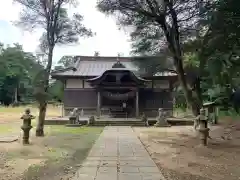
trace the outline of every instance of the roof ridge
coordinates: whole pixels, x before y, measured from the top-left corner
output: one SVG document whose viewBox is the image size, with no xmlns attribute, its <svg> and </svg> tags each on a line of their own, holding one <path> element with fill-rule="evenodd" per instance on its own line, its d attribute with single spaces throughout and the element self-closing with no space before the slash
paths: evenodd
<svg viewBox="0 0 240 180">
<path fill-rule="evenodd" d="M 142 76 L 143 71 L 141 71 L 139 66 L 134 61 L 136 57 L 110 57 L 112 56 L 107 57 L 99 56 L 100 57 L 88 56 L 74 56 L 75 63 L 72 64 L 72 67 L 62 70 L 58 74 L 57 72 L 53 73 L 55 77 L 60 76 L 64 77 L 63 76 L 83 77 L 87 76 L 92 77 L 97 76 L 103 72 L 107 70 L 112 69 L 113 65 L 119 61 L 121 64 L 125 66 L 124 70 L 127 70 L 126 69 L 131 71 L 135 74 L 140 77 Z M 168 73 L 162 72 L 164 73 L 156 73 L 156 76 L 171 76 L 176 74 L 174 73 Z"/>
<path fill-rule="evenodd" d="M 107 58 L 133 58 L 133 56 L 93 56 L 95 55 L 91 56 L 87 56 L 77 55 L 74 57 L 91 57 L 89 58 L 94 57 Z"/>
<path fill-rule="evenodd" d="M 80 60 L 78 59 L 83 59 L 83 61 L 102 61 L 100 60 L 107 61 L 112 61 L 114 60 L 119 61 L 117 60 L 124 61 L 131 61 L 133 58 L 129 56 L 130 57 L 126 57 L 110 56 L 74 56 L 77 60 L 78 61 Z"/>
</svg>

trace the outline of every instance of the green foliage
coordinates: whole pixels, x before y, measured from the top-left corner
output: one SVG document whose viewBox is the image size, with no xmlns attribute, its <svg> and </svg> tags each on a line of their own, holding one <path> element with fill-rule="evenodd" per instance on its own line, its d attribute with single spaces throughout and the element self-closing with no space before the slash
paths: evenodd
<svg viewBox="0 0 240 180">
<path fill-rule="evenodd" d="M 56 67 L 60 69 L 61 68 L 66 68 L 74 65 L 75 62 L 75 58 L 72 56 L 63 56 L 58 62 L 58 67 Z M 58 70 L 56 68 L 55 66 L 55 70 Z"/>
<path fill-rule="evenodd" d="M 200 96 L 203 101 L 216 101 L 224 106 L 228 105 L 231 88 L 239 87 L 240 83 L 239 73 L 240 71 L 240 21 L 239 0 L 219 0 L 213 1 L 207 0 L 203 1 L 189 0 L 184 1 L 180 0 L 171 1 L 167 0 L 162 2 L 155 0 L 142 1 L 134 0 L 102 0 L 98 2 L 98 9 L 107 14 L 112 14 L 118 16 L 119 24 L 131 28 L 130 34 L 132 42 L 132 53 L 139 56 L 134 61 L 147 73 L 153 74 L 162 70 L 177 71 L 181 62 L 187 77 L 187 83 L 194 97 L 200 94 L 196 91 L 201 89 Z M 52 53 L 48 58 L 46 69 L 40 64 L 38 58 L 30 54 L 23 51 L 21 46 L 16 44 L 12 47 L 5 48 L 0 42 L 0 101 L 6 104 L 13 103 L 16 99 L 16 91 L 17 93 L 17 100 L 25 100 L 30 99 L 33 95 L 34 87 L 47 87 L 48 98 L 61 101 L 63 92 L 63 84 L 59 81 L 48 83 L 49 78 L 47 78 L 51 69 Z M 44 8 L 46 4 L 38 0 L 14 0 L 23 5 L 24 10 L 20 17 L 18 24 L 23 26 L 29 29 L 37 27 L 42 27 L 45 31 L 40 40 L 41 44 L 40 48 L 44 55 L 49 55 L 50 46 L 66 44 L 77 42 L 81 36 L 90 36 L 94 34 L 82 25 L 83 16 L 76 14 L 71 19 L 63 5 L 67 4 L 71 1 L 65 0 L 61 0 L 53 1 L 55 6 L 47 6 Z M 183 88 L 175 87 L 175 94 L 177 106 L 182 107 L 186 107 L 186 102 Z M 64 56 L 58 63 L 54 70 L 62 69 L 71 66 L 76 60 L 70 56 Z M 177 20 L 174 25 L 174 12 L 177 12 Z M 200 83 L 200 88 L 196 88 L 196 83 Z M 149 58 L 143 58 L 146 54 Z M 95 56 L 99 55 L 96 51 Z"/>
<path fill-rule="evenodd" d="M 72 4 L 74 5 L 74 0 L 59 0 L 48 2 L 50 1 L 32 0 L 13 0 L 18 3 L 22 6 L 23 10 L 20 14 L 20 19 L 15 23 L 21 27 L 25 30 L 30 31 L 36 28 L 41 28 L 45 30 L 40 40 L 43 52 L 47 51 L 50 46 L 54 46 L 57 44 L 62 45 L 60 44 L 65 44 L 74 43 L 78 42 L 79 38 L 84 36 L 88 37 L 93 35 L 92 31 L 88 29 L 82 24 L 83 18 L 84 17 L 79 14 L 74 13 L 73 18 L 69 16 L 67 11 L 66 6 Z"/>
<path fill-rule="evenodd" d="M 37 57 L 30 53 L 24 52 L 22 48 L 19 44 L 15 44 L 12 46 L 4 47 L 4 45 L 1 45 L 0 62 L 0 102 L 5 105 L 16 103 L 30 103 L 36 100 L 35 94 L 38 86 L 41 86 L 41 80 L 43 80 L 44 66 L 40 62 L 40 61 Z M 62 82 L 58 81 L 54 81 L 50 86 L 47 95 L 48 100 L 58 101 L 62 101 L 63 93 L 63 86 Z M 68 64 L 62 64 L 62 60 L 60 60 L 59 64 L 63 65 L 60 67 L 63 68 Z M 15 98 L 15 93 L 18 95 Z"/>
<path fill-rule="evenodd" d="M 140 56 L 134 57 L 133 61 L 141 70 L 143 72 L 148 75 L 153 75 L 158 72 L 166 71 L 175 72 L 172 59 L 168 56 L 167 56 L 165 52 L 164 53 L 157 56 Z"/>
<path fill-rule="evenodd" d="M 190 0 L 183 1 L 179 0 L 171 1 L 167 0 L 163 1 L 151 0 L 146 1 L 128 0 L 100 0 L 97 7 L 103 12 L 107 14 L 112 14 L 118 17 L 119 24 L 124 26 L 131 27 L 131 36 L 133 49 L 132 54 L 141 55 L 155 56 L 155 60 L 142 60 L 138 62 L 143 69 L 149 71 L 153 74 L 165 68 L 170 68 L 166 65 L 170 60 L 174 61 L 174 67 L 178 73 L 182 62 L 186 75 L 186 81 L 192 92 L 193 99 L 195 97 L 201 101 L 216 101 L 224 106 L 229 106 L 229 98 L 232 92 L 231 88 L 239 87 L 240 83 L 239 73 L 240 71 L 240 42 L 240 13 L 239 9 L 240 1 L 238 0 L 194 1 Z M 177 106 L 186 107 L 186 102 L 185 98 L 189 100 L 185 87 L 175 87 L 175 94 Z M 182 79 L 182 85 L 184 80 Z"/>
<path fill-rule="evenodd" d="M 64 87 L 63 83 L 61 81 L 57 80 L 58 81 L 54 81 L 50 86 L 48 92 L 50 95 L 51 99 L 55 101 L 62 102 L 63 97 Z"/>
<path fill-rule="evenodd" d="M 37 99 L 41 104 L 45 104 L 49 97 L 48 90 L 50 86 L 50 75 L 52 68 L 53 55 L 54 49 L 56 45 L 61 45 L 70 44 L 78 42 L 80 37 L 88 37 L 93 35 L 92 31 L 88 29 L 82 24 L 83 18 L 80 14 L 75 13 L 72 17 L 69 16 L 66 7 L 67 5 L 74 4 L 75 1 L 71 0 L 57 0 L 53 1 L 31 0 L 15 0 L 22 8 L 19 19 L 16 24 L 25 30 L 30 31 L 37 28 L 40 28 L 44 30 L 42 35 L 40 39 L 40 53 L 46 61 L 45 69 L 37 74 L 35 80 L 36 87 L 35 92 Z M 63 65 L 66 66 L 66 61 L 62 60 Z M 45 113 L 39 112 L 44 116 Z"/>
<path fill-rule="evenodd" d="M 208 23 L 209 30 L 205 36 L 205 41 L 202 42 L 202 51 L 196 52 L 197 55 L 202 58 L 207 62 L 203 68 L 202 80 L 203 78 L 202 86 L 209 99 L 214 100 L 223 105 L 229 104 L 229 98 L 232 92 L 231 88 L 239 87 L 240 83 L 239 74 L 240 67 L 239 50 L 240 28 L 240 20 L 240 12 L 237 6 L 239 6 L 240 2 L 236 0 L 219 0 L 215 7 L 215 11 L 208 13 L 208 19 L 204 23 Z"/>
<path fill-rule="evenodd" d="M 32 84 L 35 76 L 39 71 L 43 69 L 43 66 L 41 65 L 33 54 L 24 52 L 22 48 L 19 44 L 14 44 L 14 47 L 6 47 L 2 46 L 1 50 L 0 59 L 0 101 L 2 103 L 8 105 L 14 102 L 21 101 L 27 101 L 33 98 L 33 88 Z"/>
</svg>

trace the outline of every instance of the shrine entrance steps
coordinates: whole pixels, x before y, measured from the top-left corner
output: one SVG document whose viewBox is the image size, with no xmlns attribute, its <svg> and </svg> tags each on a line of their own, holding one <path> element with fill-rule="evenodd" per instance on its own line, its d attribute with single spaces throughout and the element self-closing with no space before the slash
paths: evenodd
<svg viewBox="0 0 240 180">
<path fill-rule="evenodd" d="M 96 119 L 95 124 L 94 122 L 94 126 L 143 126 L 141 127 L 145 126 L 145 123 L 139 119 L 133 118 L 102 118 L 100 119 Z"/>
<path fill-rule="evenodd" d="M 101 117 L 100 119 L 96 118 L 95 121 L 94 126 L 137 126 L 145 126 L 145 124 L 141 119 L 133 118 L 117 118 Z M 69 117 L 55 117 L 53 118 L 47 118 L 45 121 L 45 125 L 65 125 L 69 123 Z M 170 124 L 173 126 L 175 125 L 179 126 L 183 125 L 184 126 L 189 125 L 193 125 L 193 119 L 174 118 L 168 118 L 167 120 L 169 124 Z M 150 118 L 148 119 L 148 123 L 151 127 L 152 126 L 156 123 L 156 118 Z M 87 124 L 89 117 L 82 117 L 84 118 L 80 118 L 81 124 L 85 125 L 86 124 Z"/>
</svg>

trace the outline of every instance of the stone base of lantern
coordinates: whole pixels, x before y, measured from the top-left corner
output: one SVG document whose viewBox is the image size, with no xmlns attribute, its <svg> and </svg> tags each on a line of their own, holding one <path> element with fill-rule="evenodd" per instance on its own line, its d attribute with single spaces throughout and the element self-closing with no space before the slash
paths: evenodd
<svg viewBox="0 0 240 180">
<path fill-rule="evenodd" d="M 200 131 L 199 132 L 201 143 L 202 145 L 206 146 L 207 145 L 207 141 L 209 136 L 209 130 L 211 129 L 207 128 L 202 128 L 198 130 Z"/>
<path fill-rule="evenodd" d="M 23 132 L 22 144 L 26 145 L 24 144 L 29 144 L 29 141 L 30 131 L 32 128 L 32 126 L 24 126 L 24 125 L 20 128 L 24 131 Z"/>
</svg>

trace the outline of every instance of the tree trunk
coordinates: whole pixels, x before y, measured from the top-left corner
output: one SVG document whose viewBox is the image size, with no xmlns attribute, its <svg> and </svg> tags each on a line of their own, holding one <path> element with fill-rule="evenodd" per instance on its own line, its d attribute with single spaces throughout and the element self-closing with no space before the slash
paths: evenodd
<svg viewBox="0 0 240 180">
<path fill-rule="evenodd" d="M 188 107 L 190 107 L 194 115 L 198 115 L 198 106 L 195 100 L 194 100 L 192 92 L 187 85 L 185 73 L 183 67 L 182 60 L 175 57 L 174 60 L 174 62 L 178 76 L 179 81 L 181 86 L 182 86 L 183 91 L 188 105 Z"/>
<path fill-rule="evenodd" d="M 14 104 L 17 104 L 18 102 L 18 87 L 15 88 L 14 97 Z"/>
<path fill-rule="evenodd" d="M 44 123 L 46 115 L 47 107 L 47 98 L 44 98 L 39 104 L 39 113 L 38 124 L 36 130 L 36 136 L 41 137 L 45 136 L 44 135 Z M 48 61 L 45 73 L 44 80 L 43 78 L 44 84 L 44 92 L 46 95 L 48 90 L 49 84 L 49 79 L 52 65 L 52 61 L 53 53 L 54 46 L 49 46 Z"/>
<path fill-rule="evenodd" d="M 201 105 L 203 103 L 202 100 L 203 102 L 202 97 L 202 93 L 201 84 L 201 80 L 199 77 L 196 82 L 195 89 L 195 91 L 197 99 Z"/>
<path fill-rule="evenodd" d="M 200 113 L 201 106 L 198 102 L 194 102 L 191 106 L 193 115 L 196 116 L 198 116 Z"/>
<path fill-rule="evenodd" d="M 180 36 L 178 20 L 177 14 L 174 8 L 173 7 L 173 3 L 166 1 L 165 4 L 169 8 L 169 12 L 172 18 L 171 26 L 169 26 L 165 17 L 164 21 L 162 18 L 157 19 L 158 23 L 160 24 L 162 29 L 164 32 L 166 39 L 168 42 L 168 46 L 173 56 L 174 64 L 175 67 L 178 75 L 178 79 L 183 90 L 187 103 L 188 107 L 190 107 L 194 115 L 198 115 L 198 105 L 195 100 L 193 96 L 192 90 L 188 87 L 184 70 L 183 65 L 183 57 L 181 45 L 180 40 Z"/>
<path fill-rule="evenodd" d="M 39 105 L 39 113 L 38 122 L 36 130 L 36 136 L 41 137 L 45 136 L 44 135 L 44 124 L 46 113 L 47 107 L 47 103 L 45 102 L 41 103 Z"/>
<path fill-rule="evenodd" d="M 201 82 L 200 77 L 196 82 L 194 89 L 194 93 L 196 94 L 195 101 L 195 107 L 193 107 L 193 114 L 196 116 L 200 114 L 200 110 L 203 104 L 202 96 L 202 92 L 201 85 L 200 86 Z"/>
</svg>

